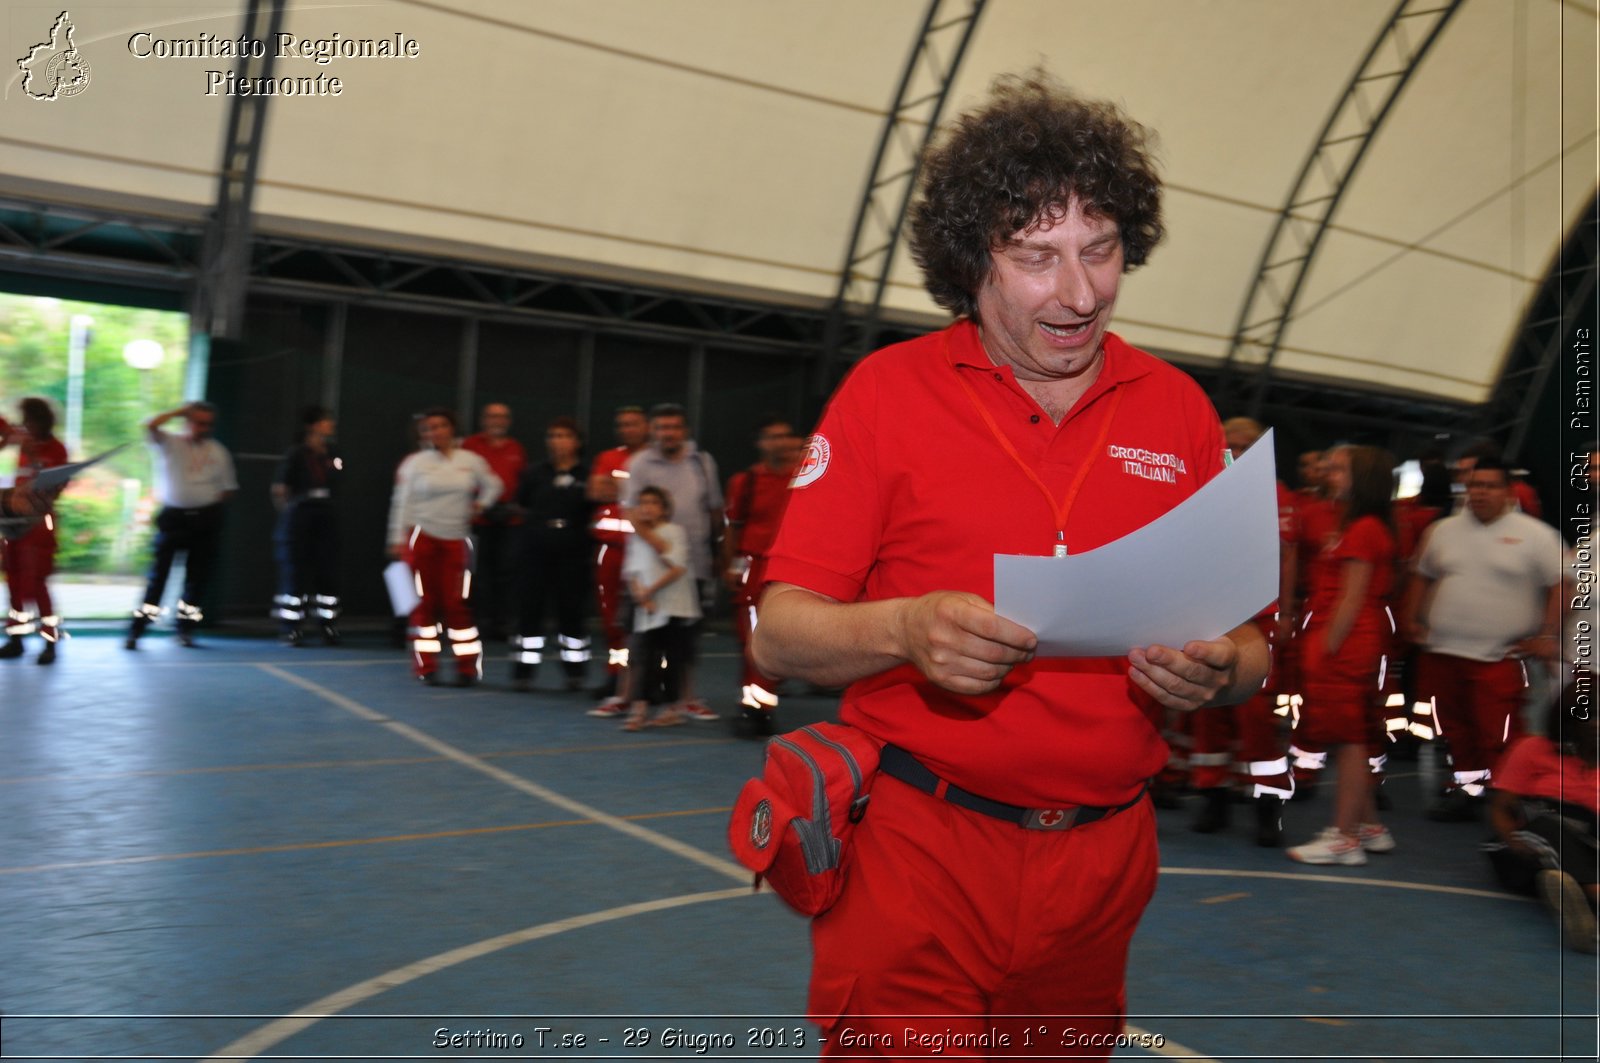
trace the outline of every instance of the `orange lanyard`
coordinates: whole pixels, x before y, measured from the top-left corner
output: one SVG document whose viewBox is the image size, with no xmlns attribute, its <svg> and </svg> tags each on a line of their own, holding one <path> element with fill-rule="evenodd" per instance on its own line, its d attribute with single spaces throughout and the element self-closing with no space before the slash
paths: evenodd
<svg viewBox="0 0 1600 1063">
<path fill-rule="evenodd" d="M 1031 465 L 1024 460 L 970 385 L 963 377 L 959 366 L 954 366 L 957 379 L 996 441 L 1046 498 L 1058 526 L 1053 551 L 1055 556 L 1066 556 L 1065 532 L 1069 514 L 1091 467 L 1105 446 L 1124 390 L 1114 387 L 1096 441 L 1082 464 L 1063 498 L 1058 501 Z"/>
</svg>

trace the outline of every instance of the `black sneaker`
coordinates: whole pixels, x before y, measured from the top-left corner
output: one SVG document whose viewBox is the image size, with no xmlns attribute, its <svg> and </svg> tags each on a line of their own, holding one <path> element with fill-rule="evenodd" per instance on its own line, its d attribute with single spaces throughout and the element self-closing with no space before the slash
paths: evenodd
<svg viewBox="0 0 1600 1063">
<path fill-rule="evenodd" d="M 732 719 L 731 723 L 734 734 L 739 738 L 756 739 L 772 736 L 775 732 L 775 713 L 741 705 L 740 713 Z"/>
<path fill-rule="evenodd" d="M 1473 822 L 1479 818 L 1480 806 L 1480 799 L 1473 797 L 1460 788 L 1451 788 L 1425 813 L 1428 819 L 1435 822 Z"/>
<path fill-rule="evenodd" d="M 1256 819 L 1256 844 L 1261 847 L 1276 848 L 1281 844 L 1283 800 L 1277 796 L 1265 795 L 1254 799 Z"/>
<path fill-rule="evenodd" d="M 24 643 L 21 637 L 13 635 L 9 637 L 4 644 L 0 646 L 0 659 L 14 659 L 23 656 L 25 649 Z"/>
<path fill-rule="evenodd" d="M 302 633 L 297 629 L 286 631 L 281 633 L 279 639 L 280 643 L 287 647 L 300 647 L 303 643 L 303 638 Z"/>
<path fill-rule="evenodd" d="M 53 641 L 47 641 L 44 648 L 37 659 L 35 664 L 48 666 L 55 662 L 57 655 L 57 642 Z"/>
<path fill-rule="evenodd" d="M 1201 795 L 1204 802 L 1190 829 L 1196 833 L 1210 834 L 1226 829 L 1230 818 L 1231 794 L 1226 787 L 1215 787 L 1202 790 Z"/>
<path fill-rule="evenodd" d="M 518 661 L 513 663 L 511 678 L 512 690 L 519 692 L 525 692 L 531 689 L 535 673 L 534 665 Z"/>
<path fill-rule="evenodd" d="M 1152 782 L 1149 788 L 1152 802 L 1155 808 L 1166 810 L 1173 810 L 1181 807 L 1181 793 L 1182 787 L 1178 784 L 1167 780 L 1157 779 Z"/>
</svg>

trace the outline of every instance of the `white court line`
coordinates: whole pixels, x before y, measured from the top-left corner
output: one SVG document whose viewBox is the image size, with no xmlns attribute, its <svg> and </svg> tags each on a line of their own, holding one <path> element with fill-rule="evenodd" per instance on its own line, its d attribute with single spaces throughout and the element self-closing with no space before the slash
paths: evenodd
<svg viewBox="0 0 1600 1063">
<path fill-rule="evenodd" d="M 384 973 L 317 1000 L 283 1018 L 267 1024 L 216 1051 L 203 1063 L 220 1063 L 225 1060 L 253 1058 L 326 1018 L 333 1017 L 389 990 L 504 949 L 554 935 L 628 917 L 707 902 L 754 895 L 747 887 L 698 893 L 636 903 L 529 927 L 445 952 Z"/>
<path fill-rule="evenodd" d="M 702 902 L 754 895 L 743 887 L 628 905 L 529 928 L 446 952 L 388 972 L 309 1004 L 292 1015 L 262 1027 L 218 1051 L 205 1063 L 219 1063 L 226 1059 L 251 1058 L 329 1016 L 339 1013 L 397 986 L 514 945 L 613 920 Z M 497 767 L 347 697 L 270 664 L 255 663 L 255 667 L 318 696 L 364 720 L 378 724 L 408 740 L 529 795 L 742 881 L 749 874 L 742 867 L 650 830 L 614 817 Z M 1491 891 L 1388 880 L 1298 873 L 1223 869 L 1161 867 L 1160 874 L 1266 879 L 1393 888 L 1499 899 L 1524 899 Z M 1163 1047 L 1138 1047 L 1156 1056 L 1190 1059 L 1194 1063 L 1218 1063 L 1194 1050 L 1169 1040 Z M 1153 1034 L 1129 1024 L 1124 1032 L 1148 1038 Z"/>
<path fill-rule="evenodd" d="M 707 892 L 636 903 L 534 926 L 445 952 L 393 970 L 311 1002 L 290 1015 L 260 1027 L 217 1050 L 202 1063 L 222 1063 L 227 1060 L 252 1059 L 323 1020 L 344 1013 L 355 1006 L 398 987 L 501 950 L 573 930 L 581 929 L 620 919 L 702 903 L 752 896 L 751 892 L 741 888 Z M 1163 1047 L 1143 1049 L 1156 1055 L 1182 1057 L 1197 1063 L 1219 1063 L 1170 1040 Z M 1153 1035 L 1134 1025 L 1127 1025 L 1124 1032 L 1133 1038 L 1149 1039 Z"/>
<path fill-rule="evenodd" d="M 1161 866 L 1158 872 L 1163 875 L 1272 879 L 1303 883 L 1308 882 L 1342 885 L 1386 888 L 1525 902 L 1533 899 L 1509 893 L 1471 888 L 1407 882 L 1398 880 L 1374 879 L 1346 876 L 1238 869 L 1216 869 Z"/>
<path fill-rule="evenodd" d="M 750 872 L 732 861 L 717 857 L 695 847 L 575 800 L 487 762 L 404 723 L 392 719 L 358 702 L 273 665 L 257 663 L 256 667 L 284 681 L 297 686 L 367 721 L 379 724 L 388 730 L 439 755 L 533 797 L 736 880 L 748 883 Z"/>
</svg>

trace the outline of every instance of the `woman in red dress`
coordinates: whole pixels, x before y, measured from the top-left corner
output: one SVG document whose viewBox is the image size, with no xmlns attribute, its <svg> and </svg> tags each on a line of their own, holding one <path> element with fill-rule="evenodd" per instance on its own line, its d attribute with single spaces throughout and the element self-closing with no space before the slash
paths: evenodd
<svg viewBox="0 0 1600 1063">
<path fill-rule="evenodd" d="M 10 599 L 5 643 L 0 645 L 0 659 L 14 659 L 24 655 L 24 636 L 37 631 L 46 643 L 36 663 L 47 666 L 55 661 L 61 632 L 60 616 L 56 616 L 46 580 L 52 573 L 57 545 L 53 514 L 47 514 L 19 537 L 0 540 Z M 53 434 L 55 416 L 48 402 L 40 398 L 26 398 L 20 404 L 23 430 L 13 432 L 9 441 L 20 445 L 15 484 L 24 485 L 42 470 L 68 463 L 66 448 Z"/>
<path fill-rule="evenodd" d="M 1367 759 L 1379 750 L 1383 725 L 1379 694 L 1393 630 L 1386 607 L 1392 591 L 1397 547 L 1390 514 L 1394 459 L 1377 447 L 1343 446 L 1332 451 L 1328 460 L 1328 487 L 1341 509 L 1339 533 L 1324 547 L 1311 589 L 1302 652 L 1305 698 L 1299 730 L 1307 741 L 1329 751 L 1337 772 L 1334 823 L 1311 842 L 1288 850 L 1289 857 L 1303 863 L 1357 865 L 1366 863 L 1367 852 L 1389 852 L 1396 846 L 1392 834 L 1378 822 L 1374 781 Z"/>
</svg>

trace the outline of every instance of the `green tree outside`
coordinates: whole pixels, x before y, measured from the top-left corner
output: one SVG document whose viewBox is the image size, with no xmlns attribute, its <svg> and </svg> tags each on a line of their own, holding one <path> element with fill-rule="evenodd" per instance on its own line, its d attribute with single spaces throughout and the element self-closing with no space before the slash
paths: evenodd
<svg viewBox="0 0 1600 1063">
<path fill-rule="evenodd" d="M 150 458 L 142 442 L 141 422 L 152 413 L 180 404 L 187 358 L 188 322 L 182 313 L 0 293 L 0 416 L 20 423 L 19 400 L 33 395 L 48 399 L 56 409 L 56 435 L 66 441 L 71 321 L 77 314 L 92 318 L 85 350 L 82 393 L 81 446 L 70 456 L 77 461 L 125 443 L 129 447 L 74 479 L 58 507 L 58 571 L 96 573 L 128 572 L 143 564 L 153 507 Z M 159 342 L 166 355 L 159 367 L 136 370 L 122 356 L 126 345 L 137 338 Z M 0 478 L 15 472 L 15 452 L 0 457 Z"/>
</svg>

